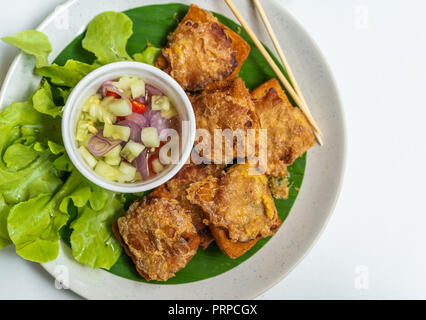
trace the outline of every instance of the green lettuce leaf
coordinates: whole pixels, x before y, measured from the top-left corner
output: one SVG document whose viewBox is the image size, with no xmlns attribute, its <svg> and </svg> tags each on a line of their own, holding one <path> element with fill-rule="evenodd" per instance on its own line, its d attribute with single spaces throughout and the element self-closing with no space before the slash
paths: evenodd
<svg viewBox="0 0 426 320">
<path fill-rule="evenodd" d="M 56 210 L 57 201 L 53 199 L 51 194 L 44 195 L 42 194 L 37 197 L 27 201 L 15 205 L 10 211 L 7 221 L 7 226 L 10 238 L 15 245 L 17 254 L 28 260 L 41 263 L 47 262 L 56 259 L 59 251 L 59 238 L 58 231 L 62 226 L 66 224 L 68 218 L 67 215 Z"/>
<path fill-rule="evenodd" d="M 92 192 L 89 202 L 92 209 L 96 211 L 99 211 L 106 207 L 106 203 L 108 202 L 110 198 L 116 195 L 116 194 L 112 192 L 102 188 L 90 182 L 89 182 Z"/>
<path fill-rule="evenodd" d="M 23 169 L 27 167 L 39 157 L 40 153 L 34 149 L 33 145 L 26 145 L 17 143 L 10 146 L 6 151 L 3 156 L 3 160 L 7 167 L 13 171 L 18 171 Z"/>
<path fill-rule="evenodd" d="M 33 104 L 34 109 L 35 109 L 41 113 L 49 115 L 54 118 L 61 116 L 63 107 L 62 106 L 58 107 L 54 104 L 51 88 L 47 81 L 43 80 L 39 88 L 34 94 L 32 98 Z"/>
<path fill-rule="evenodd" d="M 136 53 L 133 57 L 133 58 L 135 61 L 147 64 L 154 65 L 154 63 L 158 55 L 160 54 L 161 50 L 160 48 L 152 47 L 153 46 L 149 46 L 141 53 Z"/>
<path fill-rule="evenodd" d="M 63 100 L 64 103 L 66 103 L 70 94 L 72 90 L 73 89 L 64 89 L 59 87 L 57 88 L 58 90 L 60 95 Z"/>
<path fill-rule="evenodd" d="M 55 160 L 53 163 L 53 164 L 58 171 L 65 172 L 70 172 L 72 171 L 74 167 L 71 161 L 66 153 L 64 153 L 56 159 Z"/>
<path fill-rule="evenodd" d="M 23 169 L 16 170 L 16 171 L 0 168 L 0 192 L 6 200 L 8 204 L 13 204 L 30 199 L 38 195 L 56 191 L 63 183 L 61 179 L 59 179 L 57 170 L 49 159 L 49 155 L 42 154 L 28 166 Z M 20 153 L 13 155 L 16 160 L 22 155 Z"/>
<path fill-rule="evenodd" d="M 34 30 L 26 30 L 18 33 L 12 36 L 4 37 L 2 39 L 3 41 L 20 49 L 26 53 L 32 55 L 36 58 L 36 66 L 40 67 L 44 66 L 48 64 L 48 56 L 52 49 L 51 43 L 46 35 L 38 31 Z"/>
<path fill-rule="evenodd" d="M 62 86 L 71 88 L 77 85 L 79 81 L 85 77 L 88 74 L 99 67 L 100 65 L 95 63 L 91 65 L 81 62 L 74 60 L 68 60 L 63 67 L 56 64 L 46 66 L 36 69 L 36 73 L 44 77 L 49 78 L 52 83 L 59 86 Z"/>
<path fill-rule="evenodd" d="M 108 270 L 116 263 L 120 256 L 122 251 L 121 246 L 112 233 L 112 225 L 114 221 L 124 214 L 123 205 L 119 198 L 119 195 L 114 195 L 110 194 L 106 202 L 104 202 L 103 207 L 96 210 L 88 206 L 84 207 L 76 220 L 71 225 L 72 232 L 71 237 L 71 245 L 74 258 L 78 261 L 93 268 L 103 268 Z"/>
<path fill-rule="evenodd" d="M 80 175 L 81 179 L 79 188 L 75 190 L 62 200 L 59 208 L 61 212 L 69 212 L 73 215 L 73 208 L 79 212 L 78 217 L 70 223 L 63 227 L 60 232 L 67 235 L 70 240 L 73 254 L 76 260 L 93 268 L 102 268 L 109 269 L 114 265 L 121 255 L 121 246 L 116 240 L 112 232 L 112 224 L 116 219 L 124 214 L 123 198 L 120 195 L 104 189 L 92 183 L 84 178 Z"/>
<path fill-rule="evenodd" d="M 0 249 L 1 249 L 7 246 L 12 243 L 9 236 L 7 229 L 7 219 L 9 212 L 10 208 L 6 203 L 3 197 L 3 196 L 0 195 Z"/>
<path fill-rule="evenodd" d="M 48 145 L 49 149 L 52 154 L 57 155 L 61 154 L 65 152 L 65 148 L 64 146 L 51 141 L 48 141 Z"/>
<path fill-rule="evenodd" d="M 42 194 L 37 197 L 24 202 L 19 203 L 12 208 L 7 219 L 7 229 L 10 237 L 16 248 L 16 252 L 24 258 L 31 261 L 43 263 L 56 259 L 59 251 L 59 230 L 67 223 L 69 216 L 67 212 L 67 204 L 70 198 L 82 205 L 87 204 L 87 197 L 85 194 L 83 199 L 78 199 L 82 194 L 80 190 L 84 178 L 76 171 L 73 171 L 70 176 L 60 190 L 55 194 Z"/>
<path fill-rule="evenodd" d="M 89 24 L 85 37 L 82 42 L 83 48 L 95 54 L 100 64 L 106 64 L 120 61 L 131 60 L 131 59 L 126 50 L 127 41 L 133 33 L 133 22 L 124 13 L 114 12 L 104 12 L 95 17 Z"/>
<path fill-rule="evenodd" d="M 55 192 L 63 183 L 59 176 L 59 174 L 52 162 L 54 159 L 51 153 L 41 152 L 35 150 L 36 141 L 45 144 L 50 140 L 60 142 L 60 122 L 52 121 L 51 117 L 41 114 L 34 109 L 31 101 L 13 104 L 0 113 L 0 193 L 8 204 L 10 205 L 25 201 L 41 194 L 49 194 Z"/>
</svg>

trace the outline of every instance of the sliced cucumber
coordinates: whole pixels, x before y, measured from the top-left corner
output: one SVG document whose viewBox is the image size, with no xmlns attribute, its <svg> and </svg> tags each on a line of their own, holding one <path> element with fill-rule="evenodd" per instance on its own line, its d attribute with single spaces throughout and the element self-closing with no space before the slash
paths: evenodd
<svg viewBox="0 0 426 320">
<path fill-rule="evenodd" d="M 131 165 L 125 162 L 122 162 L 118 169 L 119 173 L 117 179 L 119 183 L 122 183 L 134 181 L 136 178 L 137 169 Z"/>
<path fill-rule="evenodd" d="M 129 127 L 114 125 L 106 123 L 105 124 L 103 132 L 104 137 L 109 138 L 116 140 L 128 141 L 130 136 L 131 130 Z"/>
<path fill-rule="evenodd" d="M 91 116 L 89 112 L 82 112 L 80 118 L 82 120 L 95 122 L 99 120 L 98 119 L 94 117 Z"/>
<path fill-rule="evenodd" d="M 122 184 L 130 182 L 134 180 L 135 179 L 133 179 L 119 171 L 118 172 L 116 180 L 118 183 L 122 183 Z"/>
<path fill-rule="evenodd" d="M 135 99 L 145 95 L 145 83 L 144 81 L 139 79 L 132 82 L 130 88 L 131 88 L 131 92 L 133 99 Z"/>
<path fill-rule="evenodd" d="M 145 148 L 145 146 L 139 143 L 133 142 L 135 141 L 130 140 L 126 145 L 121 152 L 121 156 L 125 158 L 127 161 L 131 162 L 137 158 L 143 151 Z"/>
<path fill-rule="evenodd" d="M 170 101 L 168 97 L 166 96 L 152 96 L 152 109 L 155 110 L 164 110 L 166 111 L 170 109 Z"/>
<path fill-rule="evenodd" d="M 117 180 L 119 173 L 118 169 L 115 167 L 109 165 L 103 161 L 98 161 L 98 162 L 94 170 L 97 174 L 109 180 L 113 181 Z"/>
<path fill-rule="evenodd" d="M 113 85 L 120 89 L 124 91 L 130 90 L 132 83 L 139 80 L 140 79 L 134 76 L 123 76 L 121 77 L 120 77 L 119 81 L 115 82 L 113 82 Z"/>
<path fill-rule="evenodd" d="M 103 110 L 102 117 L 103 118 L 98 120 L 101 122 L 106 123 L 115 123 L 117 119 L 115 115 L 112 114 L 105 110 Z"/>
<path fill-rule="evenodd" d="M 91 118 L 97 119 L 102 118 L 102 113 L 103 111 L 100 105 L 97 105 L 93 104 L 92 106 L 91 104 L 88 112 Z"/>
<path fill-rule="evenodd" d="M 88 146 L 90 139 L 95 135 L 90 133 L 89 134 L 88 133 L 83 141 L 81 141 L 81 145 L 84 146 L 87 150 L 88 148 Z"/>
<path fill-rule="evenodd" d="M 111 96 L 108 96 L 106 97 L 102 100 L 100 105 L 105 109 L 107 109 L 109 104 L 113 101 L 115 100 L 115 98 Z"/>
<path fill-rule="evenodd" d="M 119 169 L 122 173 L 131 178 L 130 180 L 134 180 L 136 173 L 137 169 L 133 166 L 125 162 L 122 162 L 119 167 Z"/>
<path fill-rule="evenodd" d="M 93 169 L 97 164 L 98 161 L 95 158 L 84 146 L 81 146 L 79 149 L 80 154 L 89 167 Z"/>
<path fill-rule="evenodd" d="M 121 161 L 122 161 L 121 157 L 115 158 L 111 158 L 105 157 L 103 161 L 109 165 L 113 166 L 117 166 L 120 165 Z"/>
<path fill-rule="evenodd" d="M 117 146 L 107 153 L 106 152 L 105 157 L 112 157 L 110 158 L 120 157 L 120 153 L 122 149 L 123 148 L 119 145 Z"/>
<path fill-rule="evenodd" d="M 104 161 L 108 164 L 113 166 L 117 166 L 120 165 L 121 161 L 122 160 L 120 155 L 122 148 L 119 144 L 118 146 L 117 146 L 105 155 Z"/>
<path fill-rule="evenodd" d="M 131 114 L 132 114 L 132 107 L 131 103 L 127 100 L 123 99 L 115 99 L 109 103 L 107 107 L 108 111 L 115 116 L 122 116 L 120 117 L 127 116 Z"/>
<path fill-rule="evenodd" d="M 80 142 L 83 142 L 87 137 L 87 135 L 89 135 L 88 127 L 89 127 L 88 121 L 83 120 L 79 120 L 77 123 L 76 130 L 76 140 Z"/>
<path fill-rule="evenodd" d="M 177 110 L 173 107 L 172 107 L 168 110 L 162 110 L 161 112 L 161 116 L 164 118 L 168 120 L 178 115 L 178 114 Z"/>
<path fill-rule="evenodd" d="M 159 159 L 156 159 L 152 161 L 152 165 L 153 171 L 157 174 L 162 172 L 165 168 L 161 163 Z"/>
<path fill-rule="evenodd" d="M 116 116 L 109 112 L 105 107 L 108 104 L 104 102 L 100 103 L 102 104 L 93 104 L 90 106 L 89 115 L 94 119 L 95 119 L 100 122 L 113 123 L 116 121 Z M 110 101 L 109 104 L 112 100 L 108 98 L 104 100 Z"/>
<path fill-rule="evenodd" d="M 153 127 L 145 127 L 147 128 L 143 128 L 141 132 L 141 139 L 143 144 L 147 147 L 159 147 L 160 143 L 160 138 L 159 140 L 158 132 L 157 128 Z"/>
<path fill-rule="evenodd" d="M 102 98 L 100 94 L 96 94 L 94 95 L 89 97 L 84 104 L 82 110 L 86 112 L 89 112 L 91 105 L 96 104 L 100 104 Z"/>
</svg>

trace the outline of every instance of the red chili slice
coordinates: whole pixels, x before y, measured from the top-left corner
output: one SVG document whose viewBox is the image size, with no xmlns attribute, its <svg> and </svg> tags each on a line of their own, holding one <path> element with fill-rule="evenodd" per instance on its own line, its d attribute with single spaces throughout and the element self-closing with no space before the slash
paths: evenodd
<svg viewBox="0 0 426 320">
<path fill-rule="evenodd" d="M 146 110 L 147 109 L 146 105 L 136 100 L 132 100 L 132 108 L 133 112 L 140 114 L 144 113 Z"/>
<path fill-rule="evenodd" d="M 116 98 L 116 99 L 120 97 L 117 93 L 113 92 L 114 91 L 107 90 L 106 96 L 108 97 L 112 97 Z"/>
</svg>

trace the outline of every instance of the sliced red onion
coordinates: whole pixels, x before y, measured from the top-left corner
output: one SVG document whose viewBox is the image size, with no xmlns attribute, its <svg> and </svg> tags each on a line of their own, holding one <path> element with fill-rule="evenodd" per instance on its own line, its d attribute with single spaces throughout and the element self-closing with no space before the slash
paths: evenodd
<svg viewBox="0 0 426 320">
<path fill-rule="evenodd" d="M 142 114 L 146 119 L 148 123 L 147 126 L 149 126 L 150 120 L 153 112 L 151 104 L 150 99 L 145 103 L 146 109 L 146 111 Z"/>
<path fill-rule="evenodd" d="M 162 117 L 160 112 L 156 111 L 157 112 L 152 112 L 152 115 L 150 121 L 150 126 L 153 127 L 157 128 L 158 134 L 161 141 L 166 141 L 167 139 L 167 129 L 171 128 L 171 120 L 168 120 Z"/>
<path fill-rule="evenodd" d="M 136 123 L 132 121 L 128 120 L 125 120 L 118 122 L 116 125 L 129 127 L 131 131 L 130 136 L 130 140 L 137 142 L 141 142 L 141 127 Z"/>
<path fill-rule="evenodd" d="M 131 115 L 125 117 L 125 119 L 131 121 L 135 123 L 141 128 L 143 128 L 149 126 L 149 121 L 145 116 L 145 112 L 144 115 L 136 113 L 132 113 Z"/>
<path fill-rule="evenodd" d="M 147 92 L 150 96 L 164 96 L 164 93 L 159 89 L 149 84 L 147 84 L 146 83 L 145 88 Z"/>
<path fill-rule="evenodd" d="M 132 164 L 137 168 L 141 175 L 144 180 L 146 180 L 148 176 L 148 170 L 147 153 L 145 149 L 133 162 Z"/>
<path fill-rule="evenodd" d="M 124 99 L 129 99 L 129 97 L 122 92 L 116 87 L 114 86 L 112 81 L 105 81 L 102 85 L 100 89 L 100 92 L 104 98 L 107 94 L 107 91 L 111 91 L 115 93 Z"/>
<path fill-rule="evenodd" d="M 143 96 L 140 97 L 135 99 L 136 100 L 144 104 L 146 104 L 146 98 Z"/>
<path fill-rule="evenodd" d="M 106 138 L 105 138 L 101 132 L 98 132 L 97 134 L 92 137 L 89 141 L 88 146 L 90 152 L 95 156 L 103 156 L 113 149 L 121 143 L 121 140 L 114 140 Z"/>
</svg>

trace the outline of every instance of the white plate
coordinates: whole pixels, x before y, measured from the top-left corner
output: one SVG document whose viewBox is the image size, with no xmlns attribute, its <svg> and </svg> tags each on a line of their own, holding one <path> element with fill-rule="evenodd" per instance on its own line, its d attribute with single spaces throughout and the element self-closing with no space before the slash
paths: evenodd
<svg viewBox="0 0 426 320">
<path fill-rule="evenodd" d="M 68 275 L 70 288 L 81 296 L 91 299 L 246 299 L 256 297 L 285 277 L 310 249 L 324 227 L 334 208 L 342 181 L 345 159 L 345 129 L 342 109 L 334 81 L 327 65 L 318 49 L 304 30 L 279 4 L 272 0 L 264 0 L 263 4 L 291 65 L 313 114 L 324 134 L 325 146 L 313 148 L 308 154 L 308 161 L 304 182 L 296 202 L 289 216 L 277 234 L 255 255 L 237 267 L 217 277 L 193 283 L 177 285 L 156 285 L 141 283 L 124 279 L 101 270 L 91 269 L 75 262 L 69 248 L 62 244 L 58 259 L 42 265 L 51 275 L 63 277 Z M 58 8 L 37 28 L 48 35 L 54 47 L 51 58 L 55 57 L 81 32 L 94 16 L 101 12 L 109 10 L 122 11 L 132 8 L 150 4 L 169 3 L 171 0 L 103 0 L 101 6 L 99 1 L 71 0 Z M 25 100 L 37 87 L 39 80 L 32 72 L 34 65 L 31 59 L 21 53 L 14 61 L 6 77 L 0 96 L 0 106 L 4 107 L 15 101 Z M 250 2 L 243 0 L 235 3 L 261 40 L 271 48 L 271 44 L 262 24 Z M 201 7 L 234 18 L 223 1 L 211 0 L 193 1 Z M 192 1 L 179 1 L 188 4 Z"/>
</svg>

